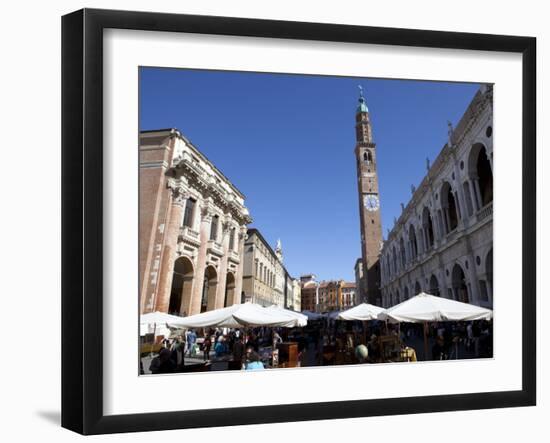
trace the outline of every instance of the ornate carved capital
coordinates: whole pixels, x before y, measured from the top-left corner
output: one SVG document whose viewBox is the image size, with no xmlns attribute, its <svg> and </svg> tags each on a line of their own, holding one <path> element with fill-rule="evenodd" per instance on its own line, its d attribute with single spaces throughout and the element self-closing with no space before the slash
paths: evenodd
<svg viewBox="0 0 550 443">
<path fill-rule="evenodd" d="M 188 189 L 186 185 L 183 181 L 176 179 L 172 178 L 168 178 L 167 182 L 167 186 L 172 192 L 172 204 L 179 206 L 184 206 L 185 202 L 190 196 Z"/>
<path fill-rule="evenodd" d="M 200 207 L 200 212 L 201 220 L 210 222 L 211 221 L 214 214 L 214 210 L 213 206 L 211 202 L 207 200 L 207 201 L 203 202 Z"/>
</svg>

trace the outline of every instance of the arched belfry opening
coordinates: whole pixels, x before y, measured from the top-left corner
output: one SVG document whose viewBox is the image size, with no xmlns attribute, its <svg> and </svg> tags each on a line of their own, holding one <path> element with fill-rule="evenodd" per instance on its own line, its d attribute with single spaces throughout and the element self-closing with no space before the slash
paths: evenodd
<svg viewBox="0 0 550 443">
<path fill-rule="evenodd" d="M 373 158 L 372 154 L 370 150 L 366 150 L 363 155 L 363 159 L 365 163 L 370 164 L 368 165 L 372 164 L 373 160 Z"/>
<path fill-rule="evenodd" d="M 193 266 L 189 258 L 185 257 L 179 257 L 175 262 L 174 267 L 169 304 L 169 313 L 176 315 L 187 315 L 191 298 L 194 273 Z"/>
<path fill-rule="evenodd" d="M 215 309 L 215 301 L 217 288 L 218 278 L 216 270 L 213 266 L 209 266 L 205 269 L 203 289 L 201 300 L 201 313 L 204 312 Z"/>
<path fill-rule="evenodd" d="M 235 277 L 233 273 L 229 272 L 228 271 L 226 278 L 226 285 L 224 301 L 224 307 L 232 306 L 234 304 L 235 290 Z"/>
</svg>

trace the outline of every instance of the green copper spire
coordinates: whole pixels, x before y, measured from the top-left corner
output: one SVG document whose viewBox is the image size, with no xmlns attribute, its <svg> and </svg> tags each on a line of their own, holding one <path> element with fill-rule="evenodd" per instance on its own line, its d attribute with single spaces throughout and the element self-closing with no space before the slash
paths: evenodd
<svg viewBox="0 0 550 443">
<path fill-rule="evenodd" d="M 366 103 L 365 99 L 363 95 L 363 87 L 360 85 L 358 86 L 360 94 L 359 100 L 359 104 L 357 108 L 357 113 L 367 113 L 369 112 Z"/>
</svg>

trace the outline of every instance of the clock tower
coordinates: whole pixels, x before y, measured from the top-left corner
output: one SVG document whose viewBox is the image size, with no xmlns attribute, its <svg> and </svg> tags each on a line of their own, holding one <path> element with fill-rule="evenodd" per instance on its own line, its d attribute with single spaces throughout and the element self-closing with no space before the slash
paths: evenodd
<svg viewBox="0 0 550 443">
<path fill-rule="evenodd" d="M 382 241 L 382 236 L 379 193 L 376 154 L 376 146 L 373 140 L 372 130 L 369 113 L 363 93 L 363 88 L 359 87 L 360 93 L 359 102 L 356 112 L 356 145 L 355 152 L 357 168 L 359 207 L 361 234 L 361 247 L 363 271 L 362 280 L 358 289 L 360 293 L 360 298 L 368 303 L 381 305 L 380 290 L 380 252 Z"/>
</svg>

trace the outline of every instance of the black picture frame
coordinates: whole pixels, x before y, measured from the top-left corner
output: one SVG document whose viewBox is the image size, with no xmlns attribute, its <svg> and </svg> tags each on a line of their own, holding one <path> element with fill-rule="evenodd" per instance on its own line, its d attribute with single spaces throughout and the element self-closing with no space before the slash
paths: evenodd
<svg viewBox="0 0 550 443">
<path fill-rule="evenodd" d="M 371 27 L 173 14 L 84 9 L 62 17 L 62 426 L 82 434 L 96 434 L 311 420 L 525 406 L 536 405 L 536 124 L 536 38 L 525 37 Z M 521 54 L 523 70 L 522 125 L 523 244 L 522 271 L 522 389 L 515 391 L 446 395 L 233 408 L 106 416 L 103 412 L 102 277 L 103 257 L 103 150 L 102 146 L 103 128 L 103 31 L 107 28 L 325 41 L 508 52 Z"/>
</svg>

